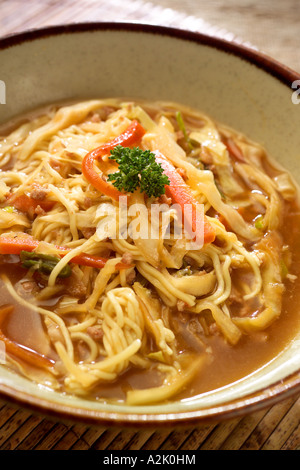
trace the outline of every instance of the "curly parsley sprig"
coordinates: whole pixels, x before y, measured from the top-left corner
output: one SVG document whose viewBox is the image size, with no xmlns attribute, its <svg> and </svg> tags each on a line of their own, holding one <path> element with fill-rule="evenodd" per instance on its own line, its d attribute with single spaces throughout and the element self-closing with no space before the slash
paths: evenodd
<svg viewBox="0 0 300 470">
<path fill-rule="evenodd" d="M 138 147 L 130 148 L 119 145 L 112 149 L 111 152 L 110 159 L 115 160 L 119 165 L 119 171 L 108 175 L 108 179 L 118 190 L 132 193 L 139 187 L 140 191 L 146 193 L 148 197 L 158 197 L 165 193 L 165 186 L 170 184 L 169 178 L 164 173 L 164 171 L 160 164 L 156 162 L 154 153 L 149 150 L 143 150 Z"/>
</svg>

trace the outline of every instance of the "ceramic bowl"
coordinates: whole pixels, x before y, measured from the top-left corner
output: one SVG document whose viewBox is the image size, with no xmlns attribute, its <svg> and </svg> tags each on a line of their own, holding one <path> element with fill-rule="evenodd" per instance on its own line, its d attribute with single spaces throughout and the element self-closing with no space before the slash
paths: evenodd
<svg viewBox="0 0 300 470">
<path fill-rule="evenodd" d="M 176 29 L 135 24 L 93 24 L 89 23 L 54 27 L 31 31 L 0 39 L 0 123 L 33 108 L 58 101 L 112 96 L 174 101 L 197 108 L 219 121 L 225 123 L 264 145 L 271 155 L 289 170 L 300 184 L 300 92 L 300 75 L 258 52 L 226 41 Z M 155 425 L 196 424 L 214 419 L 219 420 L 248 413 L 273 404 L 289 396 L 300 392 L 300 332 L 285 350 L 259 370 L 229 386 L 187 400 L 161 405 L 129 407 L 122 404 L 105 404 L 57 393 L 32 383 L 0 366 L 0 393 L 3 398 L 45 413 L 91 423 L 146 426 Z"/>
</svg>

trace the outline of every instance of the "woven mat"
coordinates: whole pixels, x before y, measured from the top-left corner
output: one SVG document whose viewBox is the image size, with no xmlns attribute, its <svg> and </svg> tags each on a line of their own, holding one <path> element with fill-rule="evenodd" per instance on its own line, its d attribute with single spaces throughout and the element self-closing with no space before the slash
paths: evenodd
<svg viewBox="0 0 300 470">
<path fill-rule="evenodd" d="M 17 408 L 0 400 L 0 450 L 111 450 L 252 450 L 300 450 L 300 431 L 299 427 L 300 409 L 300 398 L 293 397 L 277 405 L 246 416 L 223 422 L 204 425 L 192 429 L 157 431 L 150 430 L 136 431 L 90 427 L 84 424 L 70 424 L 54 421 L 46 417 L 34 414 L 30 410 Z M 199 32 L 252 46 L 229 32 L 209 24 L 201 18 L 186 15 L 171 8 L 166 8 L 137 0 L 128 1 L 120 0 L 83 0 L 76 3 L 72 0 L 46 0 L 42 1 L 32 0 L 0 0 L 0 36 L 35 28 L 52 25 L 90 21 L 131 21 L 177 27 Z"/>
<path fill-rule="evenodd" d="M 1 13 L 0 18 L 0 32 L 1 36 L 15 32 L 19 32 L 27 29 L 60 24 L 93 21 L 112 21 L 125 22 L 129 21 L 169 26 L 175 26 L 179 28 L 204 33 L 211 36 L 215 36 L 247 45 L 250 47 L 255 47 L 250 44 L 242 40 L 230 32 L 216 26 L 212 25 L 200 18 L 177 11 L 171 8 L 164 8 L 160 6 L 138 0 L 125 1 L 123 0 L 83 0 L 75 4 L 74 0 L 64 0 L 63 2 L 56 0 L 47 0 L 40 2 L 33 0 L 26 1 L 22 0 L 2 0 L 0 9 Z M 22 15 L 14 14 L 21 9 Z"/>
</svg>

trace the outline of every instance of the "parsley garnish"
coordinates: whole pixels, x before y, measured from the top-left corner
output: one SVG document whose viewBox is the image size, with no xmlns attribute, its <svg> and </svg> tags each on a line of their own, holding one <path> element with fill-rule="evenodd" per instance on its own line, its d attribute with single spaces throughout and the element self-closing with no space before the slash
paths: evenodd
<svg viewBox="0 0 300 470">
<path fill-rule="evenodd" d="M 169 178 L 163 173 L 163 169 L 160 164 L 156 162 L 155 155 L 148 150 L 143 150 L 138 147 L 130 148 L 119 145 L 111 150 L 111 156 L 108 158 L 115 160 L 119 165 L 119 171 L 108 175 L 108 181 L 112 181 L 114 186 L 120 191 L 123 190 L 132 193 L 139 187 L 140 191 L 146 193 L 148 197 L 158 197 L 165 193 L 165 185 L 170 184 Z"/>
</svg>

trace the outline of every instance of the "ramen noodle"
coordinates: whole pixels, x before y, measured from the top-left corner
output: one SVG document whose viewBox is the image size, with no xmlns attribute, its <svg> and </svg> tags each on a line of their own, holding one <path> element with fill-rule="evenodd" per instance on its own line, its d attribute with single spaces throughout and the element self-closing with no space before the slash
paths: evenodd
<svg viewBox="0 0 300 470">
<path fill-rule="evenodd" d="M 177 103 L 157 102 L 152 103 L 106 99 L 51 106 L 23 117 L 22 121 L 3 128 L 0 143 L 0 228 L 1 278 L 0 339 L 6 350 L 5 366 L 39 384 L 57 391 L 100 400 L 120 400 L 132 405 L 159 403 L 213 389 L 240 378 L 269 360 L 292 334 L 290 325 L 284 337 L 281 332 L 283 322 L 292 325 L 286 314 L 286 298 L 291 295 L 298 277 L 294 255 L 296 233 L 287 229 L 299 217 L 296 188 L 289 174 L 272 163 L 263 147 L 205 115 Z M 161 181 L 162 193 L 149 193 L 142 189 L 142 170 L 127 174 L 126 185 L 138 184 L 129 192 L 115 185 L 119 166 L 111 156 L 116 147 L 123 156 L 139 156 L 142 160 L 150 155 L 155 161 L 147 174 L 152 190 Z M 182 230 L 186 220 L 192 232 Z M 201 223 L 195 230 L 195 213 Z M 194 243 L 197 232 L 201 235 L 199 244 Z"/>
</svg>

